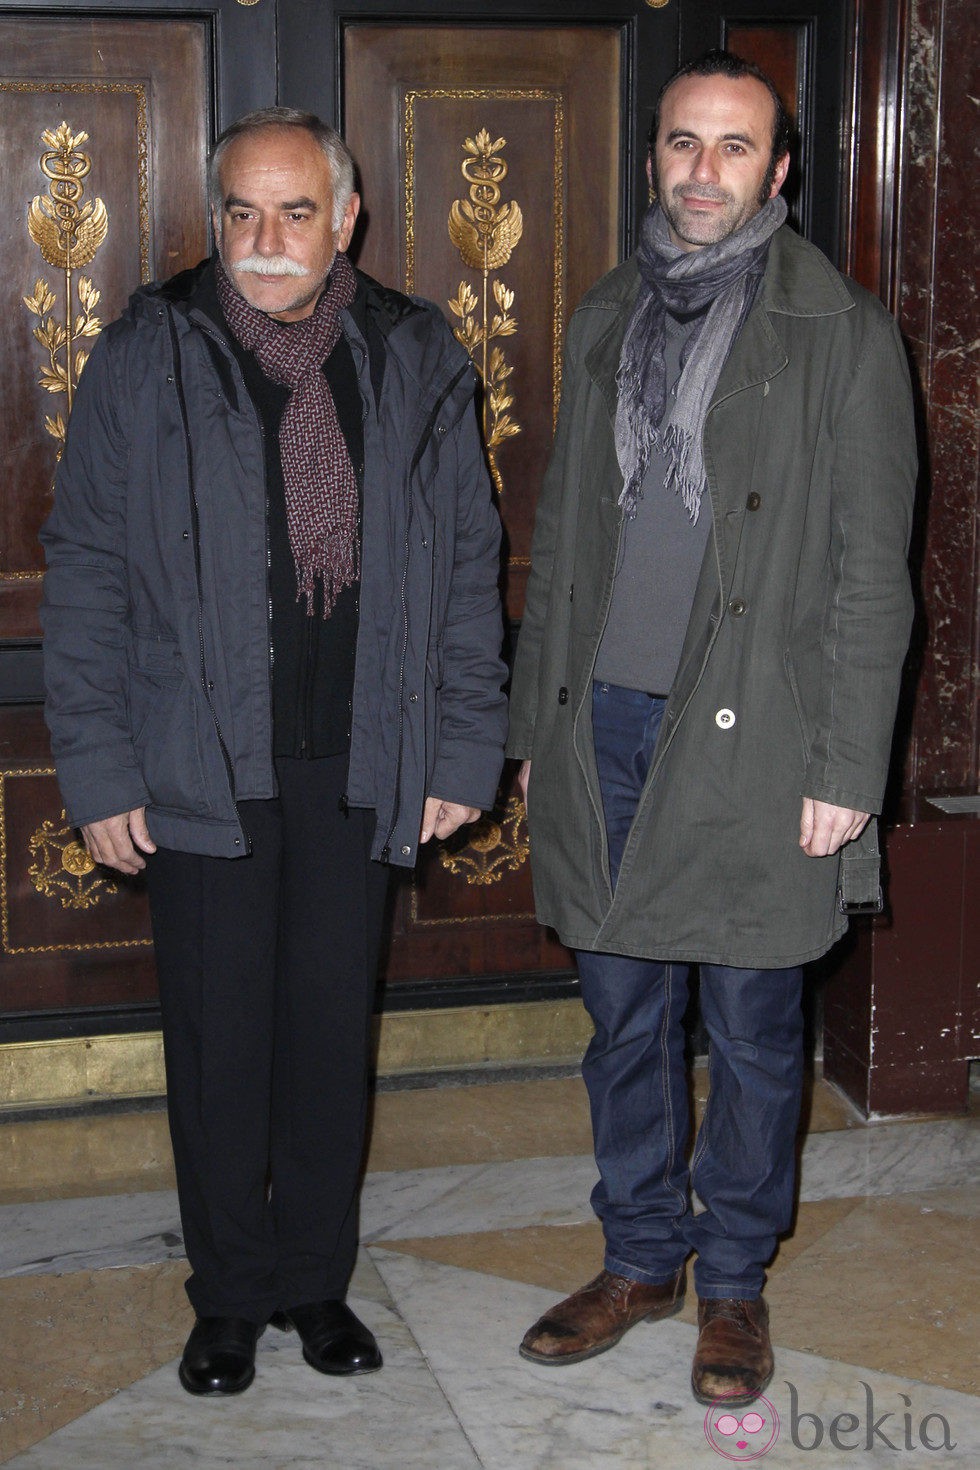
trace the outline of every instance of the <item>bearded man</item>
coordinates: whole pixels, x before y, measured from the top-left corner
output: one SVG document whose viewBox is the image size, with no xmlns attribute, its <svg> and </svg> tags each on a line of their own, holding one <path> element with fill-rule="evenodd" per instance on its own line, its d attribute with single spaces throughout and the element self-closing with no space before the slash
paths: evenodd
<svg viewBox="0 0 980 1470">
<path fill-rule="evenodd" d="M 358 211 L 351 155 L 340 137 L 313 115 L 276 107 L 244 117 L 219 138 L 210 167 L 215 256 L 164 284 L 136 292 L 124 317 L 101 334 L 81 381 L 44 539 L 47 556 L 44 615 L 48 721 L 65 806 L 94 858 L 130 875 L 146 869 L 159 980 L 172 1138 L 195 1321 L 178 1372 L 191 1394 L 240 1393 L 254 1380 L 256 1340 L 268 1321 L 297 1328 L 307 1361 L 323 1374 L 362 1374 L 382 1367 L 377 1342 L 344 1301 L 357 1250 L 357 1204 L 364 1131 L 368 1039 L 389 864 L 414 865 L 420 844 L 447 836 L 494 801 L 505 731 L 498 592 L 499 538 L 473 407 L 474 371 L 435 306 L 390 291 L 355 271 L 346 256 Z"/>
<path fill-rule="evenodd" d="M 521 1355 L 545 1366 L 577 1362 L 614 1346 L 634 1324 L 678 1311 L 692 1250 L 700 1327 L 691 1383 L 697 1400 L 748 1403 L 768 1384 L 774 1365 L 763 1296 L 766 1265 L 791 1221 L 802 1075 L 801 968 L 841 937 L 852 902 L 873 904 L 879 894 L 876 834 L 912 605 L 906 560 L 916 466 L 908 374 L 898 330 L 882 306 L 785 225 L 789 123 L 772 81 L 740 57 L 713 51 L 679 71 L 660 93 L 647 169 L 657 200 L 644 218 L 639 252 L 588 292 L 571 323 L 554 455 L 541 493 L 512 693 L 509 753 L 523 760 L 538 917 L 576 951 L 584 1002 L 596 1027 L 584 1063 L 600 1178 L 591 1199 L 605 1232 L 605 1267 L 596 1279 L 548 1312 L 525 1335 Z M 689 966 L 700 965 L 700 1007 L 710 1044 L 710 1096 L 690 1164 L 682 1024 Z"/>
</svg>

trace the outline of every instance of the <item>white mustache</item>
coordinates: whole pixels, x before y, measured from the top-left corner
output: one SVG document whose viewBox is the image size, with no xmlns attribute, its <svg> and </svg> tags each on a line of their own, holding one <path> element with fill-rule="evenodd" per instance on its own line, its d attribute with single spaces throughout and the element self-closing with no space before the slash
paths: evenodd
<svg viewBox="0 0 980 1470">
<path fill-rule="evenodd" d="M 287 277 L 303 277 L 308 273 L 304 268 L 284 255 L 264 256 L 254 253 L 242 260 L 234 263 L 235 272 Z"/>
</svg>

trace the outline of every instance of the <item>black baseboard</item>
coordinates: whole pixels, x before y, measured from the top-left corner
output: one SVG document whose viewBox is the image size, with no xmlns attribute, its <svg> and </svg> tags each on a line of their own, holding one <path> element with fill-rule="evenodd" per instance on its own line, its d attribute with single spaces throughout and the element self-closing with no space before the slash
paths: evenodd
<svg viewBox="0 0 980 1470">
<path fill-rule="evenodd" d="M 454 979 L 424 979 L 380 986 L 376 1004 L 376 1014 L 518 1004 L 579 998 L 579 981 L 574 971 L 555 971 L 531 975 L 505 974 Z M 159 1003 L 145 1002 L 124 1006 L 93 1007 L 0 1016 L 0 1044 L 158 1031 L 161 1027 Z M 804 986 L 805 1049 L 810 1056 L 818 1048 L 822 1030 L 822 976 L 811 972 L 811 983 Z M 691 1052 L 696 1055 L 706 1054 L 708 1041 L 697 1011 L 696 986 L 692 986 L 692 994 L 684 1020 Z"/>
<path fill-rule="evenodd" d="M 418 980 L 379 987 L 376 1013 L 515 1004 L 577 997 L 580 990 L 575 972 L 565 971 L 531 975 L 506 975 L 467 977 L 454 980 Z M 161 1026 L 159 1004 L 155 1001 L 119 1006 L 92 1007 L 11 1014 L 0 1017 L 0 1044 L 33 1041 L 45 1041 L 157 1031 Z"/>
</svg>

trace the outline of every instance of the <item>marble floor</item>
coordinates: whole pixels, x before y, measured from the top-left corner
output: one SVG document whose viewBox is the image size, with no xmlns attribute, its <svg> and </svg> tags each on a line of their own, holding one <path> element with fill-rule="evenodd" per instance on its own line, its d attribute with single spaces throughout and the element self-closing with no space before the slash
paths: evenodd
<svg viewBox="0 0 980 1470">
<path fill-rule="evenodd" d="M 524 1329 L 545 1307 L 599 1269 L 602 1243 L 587 1202 L 594 1178 L 586 1101 L 579 1076 L 382 1092 L 376 1099 L 362 1214 L 362 1248 L 350 1299 L 383 1343 L 384 1372 L 347 1382 L 322 1378 L 304 1365 L 295 1336 L 268 1330 L 260 1341 L 256 1384 L 240 1398 L 197 1401 L 180 1390 L 174 1368 L 191 1321 L 165 1117 L 159 1110 L 59 1120 L 0 1121 L 0 1462 L 26 1470 L 212 1470 L 388 1470 L 675 1470 L 767 1459 L 775 1466 L 980 1465 L 980 1369 L 977 1348 L 980 1117 L 865 1123 L 819 1075 L 811 1086 L 801 1137 L 800 1203 L 793 1232 L 781 1245 L 767 1285 L 778 1368 L 758 1417 L 737 1427 L 693 1403 L 687 1379 L 695 1336 L 692 1305 L 670 1322 L 638 1325 L 617 1349 L 560 1371 L 528 1365 L 515 1352 Z M 706 1078 L 693 1075 L 698 1107 Z"/>
</svg>

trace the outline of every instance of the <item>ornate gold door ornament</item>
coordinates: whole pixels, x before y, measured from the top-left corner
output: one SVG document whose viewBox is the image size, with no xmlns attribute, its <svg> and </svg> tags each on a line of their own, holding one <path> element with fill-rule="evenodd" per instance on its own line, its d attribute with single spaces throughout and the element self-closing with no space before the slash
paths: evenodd
<svg viewBox="0 0 980 1470">
<path fill-rule="evenodd" d="M 440 856 L 441 865 L 455 875 L 464 875 L 467 885 L 488 885 L 499 881 L 505 873 L 519 870 L 529 856 L 529 844 L 525 823 L 525 807 L 519 796 L 511 796 L 498 820 L 491 816 L 485 816 L 466 830 L 468 837 L 466 845 L 456 851 L 442 845 Z"/>
<path fill-rule="evenodd" d="M 62 825 L 58 828 L 52 820 L 44 820 L 30 838 L 29 847 L 34 859 L 27 872 L 35 889 L 44 896 L 59 899 L 64 909 L 85 909 L 94 907 L 104 895 L 116 892 L 116 884 L 103 869 L 99 869 L 78 837 L 74 829 L 68 826 L 66 816 L 62 810 Z"/>
<path fill-rule="evenodd" d="M 504 486 L 494 451 L 507 439 L 521 433 L 521 425 L 506 412 L 515 404 L 507 382 L 513 371 L 500 346 L 489 347 L 492 340 L 516 334 L 518 320 L 510 314 L 515 295 L 498 276 L 491 285 L 496 310 L 491 319 L 489 301 L 491 274 L 507 264 L 523 233 L 523 214 L 515 200 L 500 205 L 501 186 L 509 170 L 500 154 L 507 141 L 501 137 L 492 142 L 488 130 L 482 129 L 475 138 L 466 138 L 462 146 L 467 155 L 460 168 L 469 185 L 469 199 L 452 202 L 447 229 L 466 266 L 482 275 L 482 304 L 467 281 L 460 281 L 457 297 L 447 303 L 461 324 L 453 332 L 475 363 L 483 384 L 483 434 L 490 470 L 498 493 Z M 476 311 L 482 305 L 482 318 L 477 320 Z"/>
<path fill-rule="evenodd" d="M 91 157 L 80 150 L 89 137 L 85 131 L 74 134 L 64 120 L 56 130 L 45 130 L 41 136 L 47 146 L 39 161 L 40 170 L 50 180 L 48 195 L 35 196 L 28 210 L 27 229 L 47 264 L 64 272 L 64 317 L 60 322 L 55 315 L 57 296 L 45 278 L 37 278 L 32 294 L 23 298 L 25 306 L 40 319 L 32 333 L 46 353 L 48 363 L 39 370 L 38 383 L 51 394 L 66 393 L 67 412 L 45 417 L 45 428 L 59 444 L 57 459 L 61 457 L 75 388 L 89 354 L 76 346 L 80 339 L 91 339 L 101 332 L 102 322 L 94 313 L 101 296 L 87 276 L 80 275 L 77 282 L 78 314 L 74 314 L 72 291 L 74 274 L 92 261 L 108 232 L 108 213 L 100 197 L 80 203 L 92 165 Z"/>
<path fill-rule="evenodd" d="M 552 148 L 553 189 L 552 206 L 554 236 L 552 254 L 552 416 L 556 424 L 561 385 L 564 320 L 563 295 L 566 264 L 563 208 L 564 190 L 565 128 L 564 103 L 561 92 L 552 89 L 529 87 L 525 88 L 464 88 L 460 89 L 422 88 L 407 90 L 402 103 L 405 158 L 404 188 L 405 192 L 404 244 L 405 256 L 404 289 L 409 295 L 416 290 L 415 240 L 416 190 L 416 112 L 419 104 L 445 101 L 514 102 L 542 104 L 553 109 Z M 525 559 L 512 559 L 512 564 L 525 564 Z"/>
</svg>

